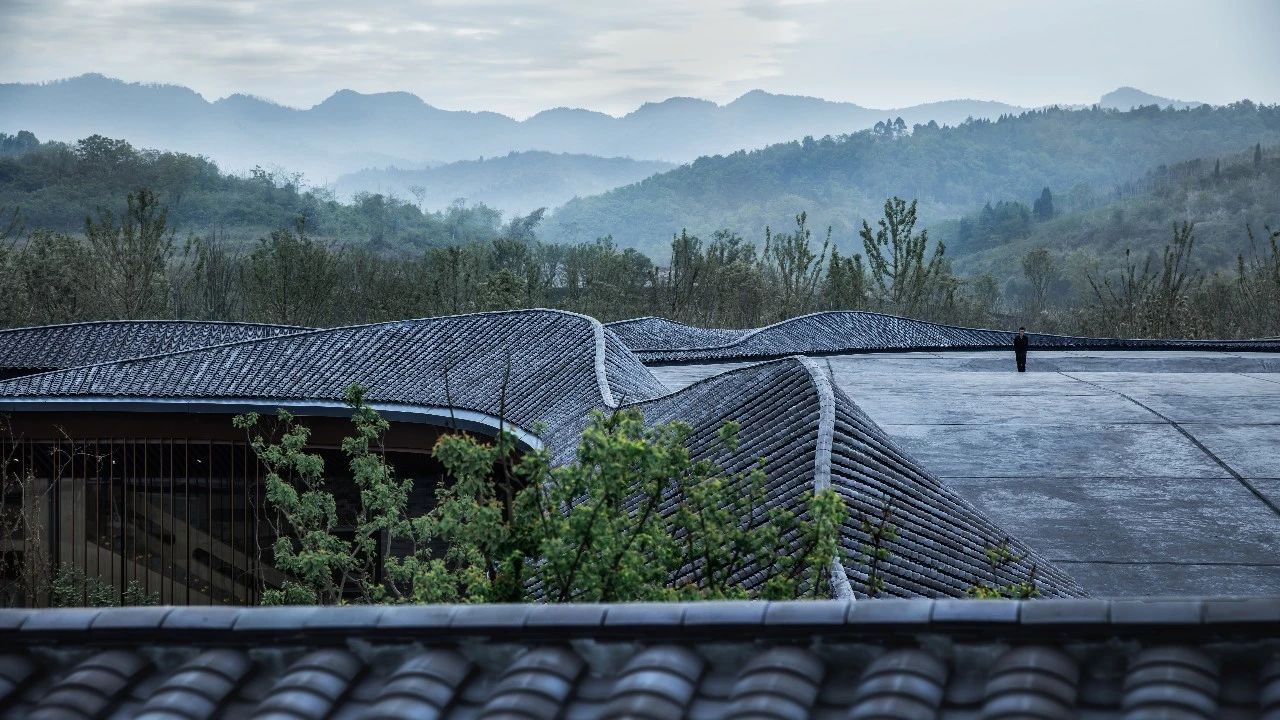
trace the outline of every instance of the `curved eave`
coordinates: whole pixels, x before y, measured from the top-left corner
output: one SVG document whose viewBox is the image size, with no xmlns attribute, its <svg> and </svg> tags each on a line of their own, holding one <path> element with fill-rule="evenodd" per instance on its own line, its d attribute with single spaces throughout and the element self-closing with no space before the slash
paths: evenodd
<svg viewBox="0 0 1280 720">
<path fill-rule="evenodd" d="M 68 397 L 60 396 L 0 398 L 0 412 L 140 412 L 206 414 L 240 414 L 250 412 L 270 414 L 282 409 L 301 416 L 349 417 L 352 409 L 344 403 L 321 400 L 297 400 L 253 398 L 210 398 L 206 399 L 99 396 Z M 492 435 L 504 430 L 514 435 L 524 449 L 541 449 L 544 442 L 533 432 L 488 414 L 468 409 L 381 402 L 368 402 L 368 406 L 390 421 L 427 425 Z"/>
</svg>

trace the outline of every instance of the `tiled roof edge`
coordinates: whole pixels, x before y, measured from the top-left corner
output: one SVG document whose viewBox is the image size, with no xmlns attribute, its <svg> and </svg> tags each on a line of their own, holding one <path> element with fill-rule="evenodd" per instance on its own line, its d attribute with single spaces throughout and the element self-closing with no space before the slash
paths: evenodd
<svg viewBox="0 0 1280 720">
<path fill-rule="evenodd" d="M 71 641 L 127 636 L 155 643 L 191 643 L 194 637 L 212 634 L 224 642 L 247 636 L 347 636 L 401 638 L 417 633 L 522 637 L 527 635 L 644 636 L 655 633 L 714 634 L 729 628 L 761 635 L 787 635 L 802 629 L 828 634 L 889 635 L 901 633 L 980 634 L 986 637 L 1053 631 L 1087 634 L 1157 634 L 1168 630 L 1210 636 L 1234 630 L 1280 634 L 1280 597 L 1237 599 L 1178 598 L 1129 600 L 1079 599 L 1012 600 L 929 599 L 826 600 L 777 602 L 759 601 L 719 601 L 676 603 L 435 605 L 317 607 L 311 606 L 241 608 L 220 606 L 41 609 L 0 609 L 0 643 Z"/>
<path fill-rule="evenodd" d="M 564 310 L 543 308 L 492 311 L 396 320 L 323 328 L 298 327 L 297 331 L 271 336 L 240 339 L 206 345 L 139 356 L 102 361 L 79 366 L 52 369 L 48 371 L 11 379 L 23 381 L 36 377 L 89 368 L 119 365 L 168 357 L 187 355 L 219 348 L 241 346 L 345 330 L 419 322 L 439 321 L 463 317 L 490 316 L 548 313 L 573 317 L 588 321 L 596 335 L 595 360 L 597 380 L 604 398 L 614 407 L 605 369 L 603 325 L 597 320 L 584 314 Z M 97 321 L 69 324 L 76 325 L 99 324 L 103 322 L 131 323 L 138 322 L 170 322 L 174 321 L 151 320 L 147 321 Z M 57 326 L 36 326 L 28 328 L 15 328 L 10 330 L 36 330 Z M 245 325 L 263 325 L 250 323 L 226 323 Z M 294 326 L 276 326 L 287 328 Z"/>
<path fill-rule="evenodd" d="M 246 327 L 271 328 L 302 331 L 319 329 L 314 327 L 272 323 L 262 323 L 242 321 L 201 320 L 179 319 L 154 319 L 121 320 L 92 320 L 68 323 L 0 328 L 0 335 L 6 333 L 53 329 L 108 325 L 154 324 L 205 326 L 203 325 Z"/>
<path fill-rule="evenodd" d="M 835 419 L 835 404 L 834 391 L 829 375 L 811 358 L 798 358 L 808 372 L 819 398 L 820 411 L 815 454 L 815 470 L 813 484 L 814 493 L 831 487 L 831 458 Z M 854 595 L 843 565 L 837 553 L 830 563 L 832 593 L 839 599 L 852 599 Z"/>
<path fill-rule="evenodd" d="M 742 335 L 731 341 L 692 348 L 635 347 L 631 349 L 647 363 L 660 364 L 681 364 L 687 362 L 717 362 L 773 359 L 797 353 L 795 347 L 779 352 L 761 352 L 724 355 L 705 355 L 719 351 L 725 351 L 742 346 L 757 336 L 782 327 L 824 317 L 844 315 L 857 315 L 909 322 L 942 330 L 964 332 L 998 332 L 1012 335 L 1011 331 L 947 324 L 864 310 L 830 310 L 815 312 L 790 318 L 761 327 L 744 330 Z M 1278 351 L 1266 346 L 1276 338 L 1214 339 L 1193 340 L 1160 338 L 1124 338 L 1028 333 L 1033 339 L 1042 338 L 1094 343 L 1089 350 L 1127 349 L 1172 350 L 1195 349 L 1238 351 L 1241 347 L 1258 345 L 1260 351 Z M 909 348 L 899 347 L 883 348 L 885 352 L 990 349 L 987 345 L 954 345 L 938 346 L 922 344 Z M 709 330 L 654 315 L 612 322 L 609 326 L 620 326 L 648 320 L 658 320 L 696 330 Z M 882 349 L 852 347 L 844 350 L 815 352 L 820 355 L 874 352 Z M 1100 343 L 1115 343 L 1114 347 Z M 681 353 L 686 357 L 673 357 Z"/>
<path fill-rule="evenodd" d="M 592 328 L 594 339 L 594 369 L 598 386 L 604 404 L 610 408 L 616 408 L 620 405 L 615 399 L 608 381 L 606 365 L 606 343 L 604 326 L 595 318 L 585 315 L 577 315 L 582 318 L 588 320 Z"/>
</svg>

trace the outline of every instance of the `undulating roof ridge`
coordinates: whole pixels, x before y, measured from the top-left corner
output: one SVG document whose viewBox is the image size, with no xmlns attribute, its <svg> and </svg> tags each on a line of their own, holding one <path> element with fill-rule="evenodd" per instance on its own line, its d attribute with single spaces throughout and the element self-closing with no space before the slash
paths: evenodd
<svg viewBox="0 0 1280 720">
<path fill-rule="evenodd" d="M 1003 533 L 975 510 L 952 496 L 906 456 L 838 389 L 812 359 L 786 358 L 713 377 L 676 392 L 667 391 L 612 332 L 588 316 L 553 310 L 521 310 L 460 315 L 312 330 L 71 368 L 0 382 L 0 407 L 80 398 L 96 402 L 124 399 L 169 409 L 165 401 L 255 400 L 263 409 L 289 405 L 289 401 L 341 401 L 345 387 L 356 381 L 367 386 L 369 402 L 470 410 L 527 431 L 543 423 L 541 439 L 557 463 L 570 462 L 592 408 L 639 407 L 651 423 L 680 419 L 692 425 L 691 452 L 697 457 L 715 457 L 717 430 L 728 419 L 742 423 L 741 446 L 725 463 L 728 470 L 745 471 L 766 457 L 770 502 L 801 512 L 804 493 L 827 484 L 840 493 L 852 513 L 873 513 L 877 492 L 899 504 L 901 546 L 883 571 L 888 595 L 958 595 L 982 573 L 983 548 L 1000 541 Z M 865 535 L 856 514 L 843 523 L 841 545 L 847 564 L 835 576 L 836 593 L 851 591 L 848 578 L 867 575 L 855 566 Z M 1041 564 L 1046 595 L 1072 595 L 1081 592 L 1068 576 Z M 998 573 L 1002 582 L 1015 582 L 1028 570 L 1016 565 Z"/>
<path fill-rule="evenodd" d="M 237 341 L 273 337 L 312 330 L 306 327 L 261 323 L 190 320 L 106 320 L 0 329 L 0 372 L 59 369 Z"/>
<path fill-rule="evenodd" d="M 455 377 L 451 388 L 448 375 L 452 365 L 476 361 L 486 350 L 490 356 L 499 346 L 510 357 L 525 349 L 540 353 L 542 369 L 589 354 L 589 373 L 596 404 L 609 408 L 617 406 L 613 384 L 617 384 L 630 396 L 642 398 L 666 391 L 630 351 L 592 317 L 551 308 L 486 312 L 315 329 L 262 338 L 241 339 L 223 343 L 66 368 L 0 382 L 0 397 L 91 395 L 151 397 L 188 397 L 207 373 L 194 359 L 239 352 L 241 362 L 225 364 L 217 370 L 230 382 L 239 373 L 254 371 L 280 374 L 279 347 L 342 337 L 316 350 L 338 355 L 333 359 L 351 361 L 361 348 L 350 346 L 350 335 L 383 336 L 444 328 L 445 340 L 465 334 L 470 341 L 455 344 L 400 342 L 386 349 L 391 357 L 419 366 L 415 369 L 440 370 L 434 390 L 444 390 L 437 402 L 421 403 L 422 397 L 379 397 L 378 388 L 372 388 L 371 400 L 476 408 L 477 404 L 486 406 L 490 414 L 501 411 L 501 387 L 490 387 L 503 376 L 502 358 L 493 358 L 492 372 L 481 374 L 487 396 L 460 403 L 447 396 L 457 389 L 462 394 L 474 386 Z M 212 395 L 232 397 L 260 397 L 266 400 L 296 400 L 317 398 L 314 386 L 290 391 L 290 375 L 277 385 L 258 388 L 261 394 L 231 392 L 229 387 Z M 153 366 L 165 363 L 186 368 L 188 373 L 172 372 L 168 378 L 151 377 L 152 387 L 142 388 L 144 377 L 119 377 L 121 369 Z M 519 346 L 520 333 L 539 333 L 538 319 L 557 325 L 567 321 L 583 328 L 582 340 L 572 340 L 563 330 L 544 333 Z M 348 365 L 346 384 L 362 381 L 361 376 L 388 365 L 387 357 L 365 357 L 366 362 Z M 534 386 L 525 389 L 554 405 L 554 386 Z M 525 417 L 508 419 L 526 430 L 538 422 L 555 418 Z M 341 401 L 341 393 L 330 386 L 322 398 Z M 299 354 L 289 367 L 314 361 L 304 353 Z M 100 381 L 114 372 L 116 382 L 100 388 Z M 528 370 L 528 362 L 512 363 L 519 371 Z M 522 328 L 505 327 L 502 321 L 511 319 Z M 588 401 L 579 388 L 575 401 Z M 609 368 L 619 369 L 618 377 L 610 377 Z"/>
<path fill-rule="evenodd" d="M 832 485 L 831 478 L 832 450 L 834 442 L 835 408 L 835 393 L 829 375 L 818 366 L 812 359 L 804 358 L 800 360 L 808 372 L 819 396 L 820 405 L 815 456 L 815 469 L 813 487 L 815 493 L 829 490 Z M 844 567 L 837 557 L 831 561 L 832 586 L 833 594 L 840 599 L 850 598 L 854 595 Z"/>
<path fill-rule="evenodd" d="M 1014 333 L 1010 331 L 966 327 L 913 319 L 869 311 L 821 311 L 788 319 L 759 328 L 731 332 L 737 335 L 722 342 L 712 341 L 696 346 L 687 341 L 691 338 L 715 339 L 710 330 L 654 317 L 639 318 L 609 324 L 623 328 L 619 335 L 643 361 L 654 363 L 773 358 L 793 354 L 821 354 L 891 350 L 993 349 L 1008 347 Z M 1197 349 L 1235 351 L 1280 351 L 1280 342 L 1273 339 L 1227 340 L 1191 340 L 1148 338 L 1108 338 L 1030 333 L 1032 347 L 1044 349 Z"/>
<path fill-rule="evenodd" d="M 913 461 L 847 396 L 832 384 L 818 363 L 803 357 L 786 357 L 708 377 L 672 393 L 630 405 L 643 411 L 650 424 L 679 419 L 691 425 L 690 452 L 695 459 L 713 459 L 728 472 L 745 472 L 764 456 L 770 502 L 802 514 L 804 495 L 821 484 L 834 488 L 850 511 L 841 529 L 842 572 L 833 579 L 838 594 L 848 582 L 851 594 L 862 594 L 869 574 L 863 555 L 867 538 L 861 519 L 876 520 L 884 502 L 891 502 L 899 538 L 890 544 L 891 556 L 876 572 L 884 580 L 886 596 L 962 596 L 975 582 L 1004 585 L 1026 581 L 1034 565 L 1041 591 L 1048 596 L 1081 596 L 1086 592 L 1066 574 L 1004 531 Z M 717 429 L 730 419 L 740 424 L 738 449 L 729 455 L 717 446 Z M 993 571 L 987 563 L 986 550 L 1007 541 L 1016 559 Z M 764 579 L 755 571 L 742 579 L 749 586 Z"/>
<path fill-rule="evenodd" d="M 637 318 L 612 322 L 606 325 L 634 350 L 690 348 L 723 345 L 739 338 L 749 330 L 705 328 L 656 316 L 645 316 Z M 649 347 L 656 342 L 656 347 Z"/>
</svg>

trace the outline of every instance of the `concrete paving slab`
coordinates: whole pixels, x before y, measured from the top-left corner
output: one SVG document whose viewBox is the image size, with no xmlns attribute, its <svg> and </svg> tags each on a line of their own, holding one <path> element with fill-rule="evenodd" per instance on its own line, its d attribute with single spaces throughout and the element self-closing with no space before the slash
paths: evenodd
<svg viewBox="0 0 1280 720">
<path fill-rule="evenodd" d="M 679 390 L 700 380 L 732 370 L 751 365 L 756 363 L 733 363 L 657 366 L 651 367 L 650 371 L 669 389 L 673 391 Z"/>
<path fill-rule="evenodd" d="M 1063 425 L 1027 425 L 1015 423 L 976 425 L 884 424 L 883 428 L 926 468 L 941 476 L 1034 477 L 1141 477 L 1175 476 L 1194 478 L 1230 477 L 1226 472 L 1171 426 L 1144 424 L 1096 425 L 1073 425 L 1068 423 L 1081 417 L 1064 408 Z"/>
<path fill-rule="evenodd" d="M 1280 507 L 1280 477 L 1273 477 L 1269 478 L 1246 478 L 1246 482 L 1259 492 L 1271 503 L 1277 507 Z"/>
<path fill-rule="evenodd" d="M 1215 563 L 1254 564 L 1280 563 L 1275 549 L 1280 546 L 1280 517 L 1234 478 L 1196 479 L 1177 477 L 1129 478 L 1125 477 L 1081 478 L 943 478 L 945 484 L 956 489 L 1015 537 L 1035 536 L 1034 547 L 1049 559 L 1083 562 L 1178 564 Z"/>
<path fill-rule="evenodd" d="M 1182 564 L 1168 565 L 1147 563 L 1117 564 L 1063 562 L 1059 564 L 1060 569 L 1068 573 L 1097 598 L 1155 596 L 1186 597 L 1210 596 L 1215 597 L 1272 597 L 1280 595 L 1280 565 L 1214 565 Z"/>
<path fill-rule="evenodd" d="M 1080 380 L 1119 390 L 1128 394 L 1146 394 L 1160 395 L 1169 394 L 1192 395 L 1204 397 L 1224 397 L 1254 395 L 1261 395 L 1280 398 L 1280 383 L 1268 382 L 1262 378 L 1236 373 L 1207 372 L 1203 373 L 1177 372 L 1161 373 L 1104 372 L 1072 372 L 1068 374 Z"/>
<path fill-rule="evenodd" d="M 1013 373 L 1011 352 L 967 352 L 870 354 L 819 358 L 830 367 L 835 384 L 862 406 L 900 446 L 1012 534 L 1029 543 L 1095 594 L 1103 596 L 1220 595 L 1280 595 L 1280 468 L 1280 355 L 1262 353 L 1033 351 L 1029 373 Z M 654 368 L 668 386 L 679 386 L 744 363 Z M 1214 454 L 1246 479 L 1270 506 L 1214 460 Z M 1172 425 L 1116 392 L 1130 396 L 1177 423 Z M 1182 433 L 1190 433 L 1205 449 Z"/>
<path fill-rule="evenodd" d="M 1251 425 L 1235 424 L 1187 424 L 1184 428 L 1241 475 L 1247 478 L 1280 478 L 1280 424 Z M 1276 552 L 1280 557 L 1280 545 Z"/>
<path fill-rule="evenodd" d="M 1062 425 L 1064 408 L 1071 407 L 1071 412 L 1095 422 L 1105 424 L 1163 424 L 1163 420 L 1147 410 L 1112 393 L 1101 392 L 1085 395 L 1051 392 L 997 394 L 971 390 L 960 393 L 949 393 L 950 402 L 942 404 L 929 397 L 930 391 L 913 390 L 896 394 L 869 392 L 855 397 L 855 401 L 880 424 L 930 424 L 935 425 L 1016 423 L 1020 425 Z"/>
<path fill-rule="evenodd" d="M 1056 373 L 956 372 L 941 370 L 930 371 L 924 368 L 905 371 L 882 372 L 878 369 L 859 372 L 833 362 L 831 366 L 833 380 L 851 397 L 858 400 L 857 393 L 864 389 L 870 392 L 913 392 L 1015 395 L 1033 395 L 1049 393 L 1076 395 L 1099 395 L 1109 392 L 1104 388 L 1094 387 Z"/>
<path fill-rule="evenodd" d="M 1280 423 L 1280 396 L 1265 394 L 1257 394 L 1238 396 L 1226 395 L 1214 396 L 1204 393 L 1194 395 L 1172 394 L 1162 394 L 1151 392 L 1133 392 L 1126 390 L 1126 394 L 1175 422 L 1182 424 L 1202 424 L 1251 425 Z"/>
</svg>

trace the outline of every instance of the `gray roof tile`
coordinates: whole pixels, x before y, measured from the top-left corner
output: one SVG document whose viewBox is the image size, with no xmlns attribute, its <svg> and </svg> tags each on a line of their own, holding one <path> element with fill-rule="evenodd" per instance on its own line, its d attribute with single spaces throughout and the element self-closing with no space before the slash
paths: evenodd
<svg viewBox="0 0 1280 720">
<path fill-rule="evenodd" d="M 905 350 L 984 349 L 1010 347 L 1014 332 L 957 327 L 862 311 L 827 311 L 789 319 L 766 327 L 748 330 L 708 330 L 654 317 L 640 318 L 612 323 L 608 326 L 647 363 L 663 363 L 775 358 L 795 354 L 823 354 Z M 1200 349 L 1234 351 L 1280 351 L 1280 341 L 1273 339 L 1247 340 L 1188 340 L 1089 338 L 1030 333 L 1031 347 L 1045 349 Z"/>
<path fill-rule="evenodd" d="M 543 426 L 540 438 L 558 463 L 572 461 L 580 432 L 592 408 L 637 407 L 653 423 L 679 419 L 694 427 L 690 453 L 697 459 L 714 459 L 734 472 L 748 468 L 764 456 L 770 484 L 770 503 L 801 512 L 805 494 L 829 486 L 844 498 L 849 514 L 840 542 L 844 562 L 833 569 L 832 593 L 843 598 L 860 592 L 866 573 L 858 559 L 864 537 L 857 518 L 875 511 L 884 497 L 892 500 L 900 533 L 882 570 L 886 596 L 959 596 L 986 565 L 984 549 L 1008 535 L 905 456 L 815 364 L 803 359 L 778 360 L 714 378 L 669 394 L 614 333 L 588 317 L 555 311 L 535 310 L 444 317 L 321 330 L 254 328 L 267 336 L 81 367 L 0 382 L 0 405 L 22 408 L 33 402 L 248 403 L 267 409 L 281 404 L 326 402 L 339 407 L 345 388 L 354 381 L 368 386 L 368 399 L 389 409 L 427 413 L 430 422 L 443 423 L 465 411 L 532 431 Z M 1002 571 L 1001 582 L 1022 581 L 1033 564 L 1039 569 L 1042 594 L 1074 596 L 1083 592 L 1070 577 L 1014 540 L 1020 559 Z M 738 451 L 727 457 L 712 442 L 717 429 L 729 419 L 741 422 Z M 254 617 L 250 623 L 344 623 L 342 613 L 307 619 L 283 609 L 278 617 Z M 133 325 L 94 325 L 95 337 L 139 332 Z M 224 618 L 177 615 L 173 623 L 222 622 Z M 763 581 L 763 573 L 753 566 L 741 578 L 749 588 Z M 178 332 L 177 324 L 142 324 L 143 329 Z M 509 387 L 502 388 L 508 360 L 513 359 Z M 696 568 L 688 567 L 678 580 L 689 581 Z M 237 623 L 237 630 L 270 630 Z M 494 622 L 523 622 L 495 616 Z M 186 334 L 202 337 L 191 325 Z M 59 338 L 65 330 L 47 329 Z"/>
<path fill-rule="evenodd" d="M 0 629 L 0 717 L 142 717 L 146 718 L 257 717 L 299 718 L 644 717 L 1048 717 L 1246 717 L 1280 710 L 1280 662 L 1274 659 L 1280 623 L 1225 621 L 1233 610 L 1251 618 L 1248 606 L 1217 603 L 1224 621 L 1212 625 L 1172 614 L 1150 623 L 1111 623 L 1112 608 L 1126 601 L 1054 601 L 1068 625 L 1011 624 L 979 610 L 992 601 L 858 600 L 847 624 L 832 624 L 831 607 L 845 607 L 841 602 L 769 603 L 766 613 L 781 612 L 788 624 L 721 624 L 732 603 L 716 603 L 713 612 L 698 613 L 696 604 L 672 604 L 660 615 L 656 605 L 565 605 L 559 622 L 544 614 L 536 633 L 515 624 L 496 626 L 484 606 L 423 607 L 387 606 L 378 614 L 354 613 L 344 622 L 286 626 L 277 611 L 244 608 L 239 616 L 263 614 L 269 621 L 241 620 L 254 631 L 172 632 L 147 614 L 124 609 L 101 609 L 96 620 L 129 638 L 130 649 L 101 650 L 104 636 L 77 622 L 38 632 Z M 599 610 L 614 616 L 642 609 L 642 623 L 628 626 L 598 626 Z M 1042 600 L 1018 601 L 1021 618 Z M 886 624 L 856 622 L 857 615 L 895 620 Z M 1078 602 L 1092 609 L 1074 614 L 1066 606 Z M 325 616 L 296 607 L 301 618 Z M 759 604 L 740 603 L 753 618 Z M 937 613 L 943 604 L 970 607 Z M 578 623 L 578 611 L 593 619 Z"/>
<path fill-rule="evenodd" d="M 38 371 L 69 368 L 130 358 L 161 354 L 226 343 L 288 334 L 309 330 L 299 327 L 248 323 L 156 320 L 152 321 L 104 321 L 0 330 L 0 371 Z"/>
</svg>

